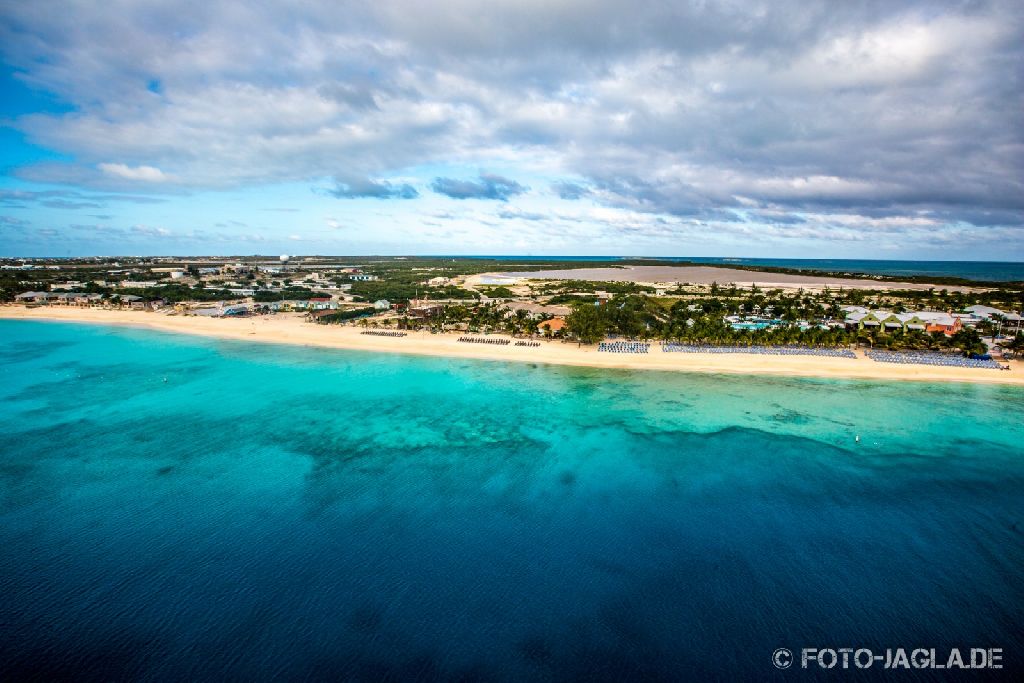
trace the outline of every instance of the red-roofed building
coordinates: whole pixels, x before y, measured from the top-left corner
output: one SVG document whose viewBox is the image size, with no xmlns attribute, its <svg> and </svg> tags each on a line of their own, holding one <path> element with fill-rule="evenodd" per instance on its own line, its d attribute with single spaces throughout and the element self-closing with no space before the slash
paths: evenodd
<svg viewBox="0 0 1024 683">
<path fill-rule="evenodd" d="M 565 319 L 556 317 L 544 321 L 538 324 L 537 328 L 539 333 L 554 335 L 563 331 L 566 325 Z"/>
</svg>

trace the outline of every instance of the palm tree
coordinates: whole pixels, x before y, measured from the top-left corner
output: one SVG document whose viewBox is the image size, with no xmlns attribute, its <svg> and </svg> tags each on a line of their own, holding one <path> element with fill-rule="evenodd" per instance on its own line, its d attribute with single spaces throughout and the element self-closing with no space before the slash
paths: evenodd
<svg viewBox="0 0 1024 683">
<path fill-rule="evenodd" d="M 1023 352 L 1024 352 L 1024 332 L 1018 332 L 1014 338 L 1004 344 L 1003 343 L 1003 348 L 1012 352 L 1015 357 Z"/>
</svg>

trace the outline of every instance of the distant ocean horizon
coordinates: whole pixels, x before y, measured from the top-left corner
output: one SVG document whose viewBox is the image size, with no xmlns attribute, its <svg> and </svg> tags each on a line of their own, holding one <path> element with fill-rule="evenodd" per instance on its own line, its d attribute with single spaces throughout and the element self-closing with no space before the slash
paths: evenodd
<svg viewBox="0 0 1024 683">
<path fill-rule="evenodd" d="M 702 375 L 564 367 L 252 344 L 103 326 L 0 320 L 0 680 L 332 680 L 643 681 L 843 678 L 843 671 L 776 671 L 771 654 L 778 648 L 937 648 L 1001 648 L 1008 679 L 1024 665 L 1024 582 L 1024 389 L 1004 386 Z M 882 671 L 879 663 L 868 678 L 935 681 L 934 670 Z"/>
<path fill-rule="evenodd" d="M 807 270 L 858 273 L 872 275 L 933 277 L 954 277 L 980 281 L 1001 282 L 1024 281 L 1024 262 L 965 261 L 898 260 L 838 259 L 750 258 L 726 257 L 705 257 L 591 256 L 580 255 L 564 256 L 494 255 L 469 256 L 442 255 L 454 258 L 486 258 L 498 260 L 572 261 L 614 262 L 628 260 L 685 261 L 721 265 L 774 267 Z"/>
<path fill-rule="evenodd" d="M 486 255 L 456 254 L 389 255 L 375 254 L 355 255 L 351 254 L 323 254 L 319 256 L 357 259 L 375 257 L 395 258 L 410 257 L 472 259 L 491 259 L 499 261 L 557 261 L 562 262 L 583 261 L 612 263 L 625 260 L 675 261 L 738 266 L 756 266 L 893 276 L 950 277 L 992 282 L 1024 282 L 1024 262 L 928 260 L 825 259 L 770 258 L 748 257 L 645 256 L 570 255 L 490 254 Z M 210 256 L 214 258 L 234 258 L 242 255 Z M 45 259 L 81 258 L 49 256 Z"/>
</svg>

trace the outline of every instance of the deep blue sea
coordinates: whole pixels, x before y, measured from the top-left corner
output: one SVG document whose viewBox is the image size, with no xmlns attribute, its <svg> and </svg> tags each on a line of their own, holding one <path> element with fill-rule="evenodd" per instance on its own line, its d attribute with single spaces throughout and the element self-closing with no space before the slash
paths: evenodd
<svg viewBox="0 0 1024 683">
<path fill-rule="evenodd" d="M 806 680 L 842 678 L 840 671 L 776 670 L 770 659 L 777 648 L 1004 648 L 1004 676 L 1019 675 L 1024 665 L 1024 390 L 997 386 L 839 381 L 596 370 L 255 345 L 73 324 L 0 321 L 0 680 L 496 680 Z M 865 673 L 890 680 L 940 679 L 939 671 L 872 671 Z"/>
<path fill-rule="evenodd" d="M 649 257 L 661 261 L 688 261 L 724 265 L 766 266 L 783 268 L 877 275 L 935 277 L 952 277 L 991 282 L 1024 282 L 1024 262 L 881 260 L 849 259 L 734 258 L 716 257 L 683 257 Z M 603 261 L 612 262 L 646 257 L 595 256 L 569 256 L 547 257 L 519 256 L 487 256 L 478 258 L 491 258 L 501 260 L 566 261 Z"/>
</svg>

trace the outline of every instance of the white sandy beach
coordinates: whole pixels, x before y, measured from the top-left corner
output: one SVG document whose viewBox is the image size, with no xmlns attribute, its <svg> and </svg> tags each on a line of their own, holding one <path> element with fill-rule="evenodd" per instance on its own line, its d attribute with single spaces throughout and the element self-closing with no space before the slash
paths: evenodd
<svg viewBox="0 0 1024 683">
<path fill-rule="evenodd" d="M 0 307 L 0 319 L 48 320 L 137 327 L 168 332 L 249 341 L 421 355 L 531 362 L 577 366 L 715 373 L 781 375 L 832 378 L 853 378 L 891 380 L 942 381 L 1024 385 L 1024 363 L 1013 361 L 1011 371 L 930 366 L 880 364 L 865 358 L 849 359 L 806 356 L 764 356 L 744 354 L 665 354 L 653 345 L 650 353 L 637 355 L 600 353 L 595 348 L 557 341 L 542 341 L 540 348 L 459 343 L 457 334 L 410 333 L 407 337 L 383 337 L 360 334 L 360 328 L 307 323 L 300 314 L 242 318 L 214 318 L 174 315 L 152 312 L 53 307 L 28 308 L 6 305 Z"/>
</svg>

